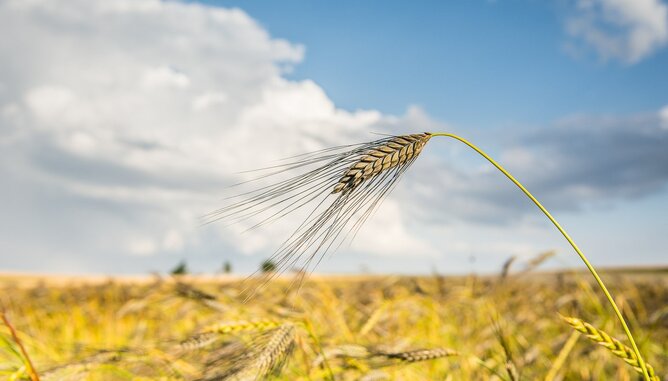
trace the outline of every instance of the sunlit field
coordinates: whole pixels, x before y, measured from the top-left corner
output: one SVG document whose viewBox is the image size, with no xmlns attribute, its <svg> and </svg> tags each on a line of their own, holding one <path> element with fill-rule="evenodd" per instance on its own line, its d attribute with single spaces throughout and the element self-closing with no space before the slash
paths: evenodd
<svg viewBox="0 0 668 381">
<path fill-rule="evenodd" d="M 266 381 L 558 381 L 668 381 L 668 0 L 270 1 L 214 0 L 0 0 L 0 381 Z"/>
<path fill-rule="evenodd" d="M 637 380 L 641 375 L 623 360 L 570 327 L 561 316 L 580 318 L 623 342 L 624 335 L 604 299 L 585 273 L 543 273 L 524 271 L 519 264 L 514 272 L 512 265 L 496 276 L 443 277 L 438 275 L 415 277 L 386 276 L 312 277 L 296 288 L 289 274 L 262 287 L 247 301 L 242 291 L 259 285 L 228 277 L 177 276 L 112 279 L 2 276 L 0 297 L 8 324 L 0 326 L 0 378 L 12 380 L 119 380 L 253 380 L 258 379 L 303 380 Z M 608 271 L 603 274 L 636 336 L 641 353 L 662 380 L 668 372 L 668 273 L 664 268 L 640 271 Z"/>
</svg>

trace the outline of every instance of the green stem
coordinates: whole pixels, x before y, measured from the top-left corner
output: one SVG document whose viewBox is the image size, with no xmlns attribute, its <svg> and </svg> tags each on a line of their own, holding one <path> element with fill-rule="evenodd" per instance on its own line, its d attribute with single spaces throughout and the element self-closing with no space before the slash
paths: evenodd
<svg viewBox="0 0 668 381">
<path fill-rule="evenodd" d="M 467 140 L 454 134 L 448 133 L 432 133 L 432 136 L 440 136 L 453 138 L 465 144 L 482 156 L 499 170 L 521 190 L 545 215 L 559 231 L 577 253 L 588 269 L 605 295 L 613 309 L 625 332 L 637 357 L 644 376 L 645 380 L 651 381 L 647 368 L 628 326 L 622 314 L 604 283 L 593 266 L 568 234 L 547 210 L 524 186 L 499 164 L 482 150 Z"/>
</svg>

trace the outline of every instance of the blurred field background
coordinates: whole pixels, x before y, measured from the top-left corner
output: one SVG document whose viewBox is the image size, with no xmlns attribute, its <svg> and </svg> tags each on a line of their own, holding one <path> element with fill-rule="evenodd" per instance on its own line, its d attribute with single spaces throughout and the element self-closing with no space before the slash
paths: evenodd
<svg viewBox="0 0 668 381">
<path fill-rule="evenodd" d="M 42 380 L 143 380 L 254 379 L 228 376 L 231 365 L 256 345 L 263 345 L 263 327 L 274 329 L 282 324 L 294 324 L 294 348 L 287 354 L 281 371 L 268 379 L 283 380 L 613 380 L 637 380 L 640 376 L 627 364 L 572 330 L 558 315 L 580 317 L 621 340 L 625 335 L 587 274 L 578 272 L 538 273 L 529 268 L 514 270 L 510 264 L 497 276 L 343 276 L 312 276 L 297 289 L 288 274 L 266 285 L 252 298 L 245 302 L 241 290 L 255 285 L 230 276 L 151 276 L 132 278 L 68 278 L 10 275 L 0 276 L 0 301 Z M 653 365 L 661 379 L 668 375 L 668 269 L 607 270 L 603 274 L 629 322 L 647 362 Z M 0 379 L 30 380 L 22 354 L 6 325 L 0 328 Z M 371 356 L 380 353 L 398 353 L 437 348 L 445 349 L 448 356 L 413 363 L 389 356 Z M 242 321 L 257 328 L 198 337 L 212 327 L 232 327 Z"/>
</svg>

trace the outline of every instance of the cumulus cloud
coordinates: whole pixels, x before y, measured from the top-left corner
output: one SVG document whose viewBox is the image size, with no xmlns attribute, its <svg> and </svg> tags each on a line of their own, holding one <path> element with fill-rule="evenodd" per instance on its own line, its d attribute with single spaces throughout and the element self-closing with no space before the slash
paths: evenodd
<svg viewBox="0 0 668 381">
<path fill-rule="evenodd" d="M 668 106 L 664 106 L 659 112 L 659 117 L 661 125 L 664 129 L 668 129 Z"/>
<path fill-rule="evenodd" d="M 605 60 L 613 58 L 631 64 L 636 63 L 666 45 L 668 41 L 668 7 L 660 0 L 577 0 L 575 8 L 566 20 L 565 27 L 568 34 L 574 38 L 573 42 L 593 48 L 600 57 Z"/>
<path fill-rule="evenodd" d="M 453 129 L 411 106 L 404 116 L 390 116 L 371 109 L 349 112 L 337 107 L 319 85 L 312 80 L 292 81 L 282 75 L 304 58 L 305 47 L 273 37 L 243 11 L 188 3 L 147 0 L 92 0 L 42 1 L 0 1 L 0 93 L 0 198 L 3 212 L 0 221 L 0 266 L 11 269 L 75 271 L 134 272 L 166 268 L 182 258 L 214 268 L 224 259 L 236 254 L 234 262 L 250 263 L 252 269 L 292 232 L 298 219 L 243 233 L 246 227 L 216 225 L 200 228 L 198 217 L 220 206 L 225 187 L 248 176 L 237 172 L 264 166 L 271 160 L 332 146 L 375 139 L 369 132 L 396 133 Z M 473 252 L 528 254 L 535 247 L 508 239 L 504 225 L 513 220 L 512 230 L 534 238 L 542 233 L 522 222 L 531 206 L 484 162 L 473 160 L 464 146 L 444 141 L 431 143 L 394 194 L 362 230 L 346 254 L 385 256 L 383 264 L 405 254 L 432 258 L 447 251 L 466 259 Z M 515 142 L 494 142 L 504 161 L 552 208 L 576 211 L 583 203 L 636 197 L 658 191 L 666 183 L 666 110 L 653 115 L 623 118 L 574 118 L 529 135 L 517 133 Z"/>
<path fill-rule="evenodd" d="M 142 78 L 142 84 L 147 87 L 152 88 L 166 88 L 168 87 L 185 88 L 189 86 L 191 82 L 189 77 L 183 73 L 181 73 L 169 67 L 163 66 L 148 69 Z"/>
<path fill-rule="evenodd" d="M 251 232 L 239 239 L 240 228 L 197 228 L 199 216 L 220 205 L 223 188 L 240 178 L 233 173 L 265 165 L 268 160 L 325 147 L 369 139 L 371 127 L 388 118 L 375 111 L 348 112 L 338 109 L 314 81 L 288 81 L 281 75 L 303 59 L 304 46 L 273 38 L 244 11 L 194 4 L 151 0 L 125 1 L 9 1 L 0 3 L 0 22 L 5 33 L 0 34 L 0 174 L 10 187 L 1 187 L 0 196 L 7 204 L 1 222 L 0 249 L 21 254 L 4 260 L 3 266 L 48 269 L 57 262 L 68 264 L 70 270 L 127 271 L 134 267 L 117 258 L 189 255 L 223 246 L 237 253 L 268 255 L 289 231 L 289 223 L 260 232 Z M 397 218 L 391 226 L 404 248 L 416 242 L 405 231 L 405 223 Z M 59 256 L 52 264 L 42 259 Z M 374 251 L 380 254 L 387 251 L 380 247 Z"/>
</svg>

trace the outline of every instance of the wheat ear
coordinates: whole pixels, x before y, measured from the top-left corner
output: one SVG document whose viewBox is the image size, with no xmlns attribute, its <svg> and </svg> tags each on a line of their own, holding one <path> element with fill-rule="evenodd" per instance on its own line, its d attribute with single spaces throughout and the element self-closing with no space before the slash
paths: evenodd
<svg viewBox="0 0 668 381">
<path fill-rule="evenodd" d="M 332 193 L 346 193 L 355 188 L 363 182 L 389 169 L 400 166 L 407 162 L 413 158 L 418 156 L 431 137 L 431 133 L 421 133 L 394 137 L 387 141 L 368 150 L 356 163 L 352 164 L 349 168 L 343 175 L 333 189 Z"/>
<path fill-rule="evenodd" d="M 177 348 L 183 352 L 188 352 L 204 348 L 213 344 L 219 339 L 220 335 L 215 332 L 203 332 L 190 337 L 180 342 Z"/>
<path fill-rule="evenodd" d="M 247 321 L 243 320 L 239 321 L 232 321 L 213 324 L 204 328 L 201 333 L 208 333 L 227 334 L 251 331 L 267 331 L 279 327 L 282 323 L 278 321 L 270 319 L 262 319 L 260 320 L 255 320 Z"/>
<path fill-rule="evenodd" d="M 643 374 L 643 372 L 637 357 L 633 350 L 616 339 L 612 337 L 605 332 L 580 319 L 572 317 L 566 317 L 562 316 L 563 321 L 564 320 L 576 330 L 582 333 L 592 341 L 604 347 L 633 367 L 638 373 Z M 653 367 L 649 364 L 645 363 L 646 369 L 651 381 L 660 381 L 660 378 L 656 374 Z"/>
<path fill-rule="evenodd" d="M 277 371 L 281 367 L 294 346 L 295 340 L 295 325 L 287 323 L 277 328 L 271 334 L 266 344 L 248 364 L 243 370 L 229 377 L 230 380 L 241 381 L 248 381 L 263 380 L 273 372 Z"/>
<path fill-rule="evenodd" d="M 411 363 L 416 362 L 427 361 L 440 358 L 454 356 L 458 356 L 459 352 L 451 349 L 443 348 L 435 348 L 431 349 L 425 349 L 402 352 L 390 353 L 379 353 L 384 357 L 401 361 Z"/>
<path fill-rule="evenodd" d="M 273 254 L 269 259 L 276 264 L 276 271 L 265 275 L 265 282 L 275 274 L 291 268 L 298 268 L 306 273 L 321 260 L 328 251 L 334 251 L 348 239 L 352 239 L 364 223 L 390 192 L 404 173 L 414 162 L 433 134 L 425 133 L 386 137 L 371 142 L 325 149 L 309 154 L 299 155 L 286 162 L 267 168 L 265 174 L 245 182 L 274 178 L 274 183 L 232 196 L 236 201 L 205 216 L 206 223 L 221 220 L 235 223 L 253 220 L 250 230 L 278 220 L 302 208 L 313 208 L 306 218 Z M 299 175 L 279 181 L 279 175 L 293 170 L 303 171 Z M 254 292 L 250 286 L 246 295 L 251 296 Z"/>
<path fill-rule="evenodd" d="M 210 325 L 204 328 L 198 333 L 186 339 L 179 344 L 179 348 L 183 351 L 192 351 L 206 347 L 216 342 L 221 335 L 232 334 L 252 331 L 255 332 L 265 332 L 278 327 L 282 324 L 277 321 L 269 319 L 264 319 L 260 320 L 254 320 L 248 321 L 244 320 L 223 322 Z"/>
</svg>

